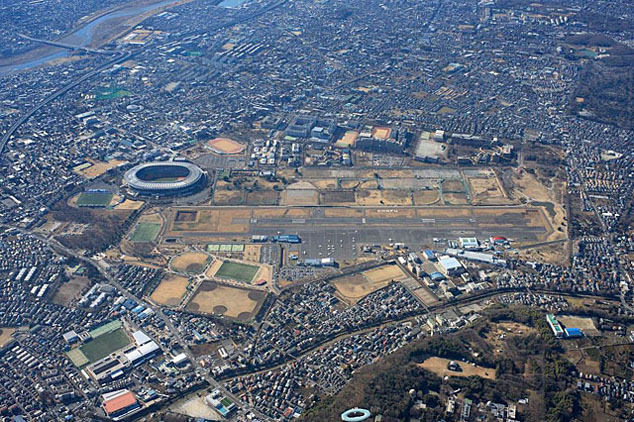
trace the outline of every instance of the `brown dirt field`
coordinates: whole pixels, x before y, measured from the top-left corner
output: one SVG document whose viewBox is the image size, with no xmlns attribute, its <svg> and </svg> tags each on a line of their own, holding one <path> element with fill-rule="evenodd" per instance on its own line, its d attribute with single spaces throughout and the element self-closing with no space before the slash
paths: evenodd
<svg viewBox="0 0 634 422">
<path fill-rule="evenodd" d="M 360 189 L 376 190 L 378 187 L 378 181 L 376 180 L 365 180 L 367 181 L 362 181 L 358 187 Z"/>
<path fill-rule="evenodd" d="M 494 177 L 468 177 L 467 180 L 471 189 L 472 194 L 476 197 L 487 196 L 501 196 L 502 194 L 498 185 Z"/>
<path fill-rule="evenodd" d="M 468 217 L 472 215 L 472 209 L 468 207 L 432 207 L 424 209 L 416 209 L 416 216 L 423 218 L 434 218 L 440 215 L 446 217 Z"/>
<path fill-rule="evenodd" d="M 218 205 L 241 205 L 245 203 L 246 193 L 242 191 L 216 190 L 213 197 L 213 202 Z"/>
<path fill-rule="evenodd" d="M 438 190 L 418 190 L 413 192 L 414 204 L 418 206 L 423 205 L 430 205 L 436 203 L 440 198 Z"/>
<path fill-rule="evenodd" d="M 196 294 L 188 304 L 187 309 L 195 312 L 220 314 L 232 318 L 244 321 L 254 317 L 266 296 L 266 292 L 238 288 L 222 285 L 212 282 L 203 282 Z"/>
<path fill-rule="evenodd" d="M 383 196 L 381 190 L 374 190 L 369 189 L 365 190 L 358 190 L 356 193 L 356 204 L 363 206 L 378 206 L 383 205 L 382 200 L 383 202 Z"/>
<path fill-rule="evenodd" d="M 256 218 L 282 217 L 284 216 L 288 209 L 280 208 L 259 208 L 253 210 L 253 217 Z"/>
<path fill-rule="evenodd" d="M 390 283 L 390 280 L 385 280 L 377 282 L 373 282 L 363 275 L 361 274 L 357 274 L 333 280 L 332 284 L 336 289 L 342 299 L 349 305 L 353 305 L 366 296 L 386 286 Z"/>
<path fill-rule="evenodd" d="M 407 274 L 403 272 L 399 266 L 394 264 L 389 264 L 380 267 L 365 271 L 362 274 L 372 283 L 380 283 L 392 281 L 399 281 L 408 278 Z"/>
<path fill-rule="evenodd" d="M 19 330 L 18 329 L 14 327 L 0 327 L 0 347 L 2 347 L 11 340 L 12 336 L 13 332 L 14 333 Z"/>
<path fill-rule="evenodd" d="M 245 145 L 231 139 L 227 138 L 216 138 L 207 142 L 209 146 L 212 150 L 217 151 L 223 154 L 229 154 L 233 155 L 242 153 L 245 149 Z"/>
<path fill-rule="evenodd" d="M 186 277 L 170 274 L 165 277 L 151 294 L 150 298 L 156 303 L 167 306 L 177 306 L 185 295 L 187 291 L 188 282 L 188 278 Z"/>
<path fill-rule="evenodd" d="M 85 288 L 90 285 L 90 280 L 86 277 L 74 277 L 66 283 L 60 285 L 52 298 L 52 302 L 56 304 L 65 306 L 69 305 L 76 296 Z"/>
<path fill-rule="evenodd" d="M 490 323 L 490 331 L 484 335 L 488 343 L 493 347 L 495 356 L 496 355 L 505 353 L 505 339 L 500 337 L 502 336 L 506 337 L 523 336 L 535 332 L 534 329 L 523 324 L 515 322 L 503 322 L 499 323 Z"/>
<path fill-rule="evenodd" d="M 545 240 L 549 241 L 567 238 L 567 226 L 562 226 L 566 217 L 566 213 L 561 205 L 555 189 L 551 190 L 543 185 L 530 173 L 525 171 L 520 174 L 514 173 L 513 180 L 515 186 L 512 192 L 517 198 L 525 198 L 530 201 L 543 202 L 551 202 L 553 205 L 554 215 L 552 216 L 545 210 L 545 214 L 553 230 L 546 238 Z M 565 181 L 558 189 L 565 191 L 566 187 Z M 557 229 L 562 227 L 561 233 Z"/>
<path fill-rule="evenodd" d="M 253 245 L 247 244 L 249 245 L 245 245 L 245 248 L 243 254 L 243 260 L 248 262 L 252 262 L 259 263 L 260 259 L 260 254 L 261 246 L 259 245 Z"/>
<path fill-rule="evenodd" d="M 106 173 L 110 169 L 124 163 L 124 161 L 120 160 L 111 160 L 107 162 L 99 162 L 88 160 L 93 163 L 93 165 L 83 170 L 76 172 L 79 174 L 88 179 L 93 179 L 102 175 Z"/>
<path fill-rule="evenodd" d="M 311 182 L 317 189 L 322 190 L 328 190 L 337 189 L 337 179 L 312 179 Z"/>
<path fill-rule="evenodd" d="M 216 273 L 222 265 L 224 261 L 220 259 L 216 259 L 208 268 L 206 272 L 205 271 L 205 276 L 208 278 L 213 278 Z"/>
<path fill-rule="evenodd" d="M 279 200 L 279 196 L 278 192 L 274 191 L 259 191 L 255 192 L 249 192 L 247 195 L 246 204 L 250 206 L 269 205 L 274 205 L 278 204 Z"/>
<path fill-rule="evenodd" d="M 140 217 L 139 222 L 159 223 L 163 224 L 163 220 L 160 214 L 156 212 L 149 212 L 151 213 L 144 214 Z"/>
<path fill-rule="evenodd" d="M 324 210 L 324 215 L 327 217 L 363 217 L 365 211 L 360 209 L 340 208 L 328 208 Z"/>
<path fill-rule="evenodd" d="M 145 202 L 143 201 L 134 201 L 136 200 L 125 199 L 123 202 L 115 207 L 116 210 L 136 210 L 141 208 Z"/>
<path fill-rule="evenodd" d="M 422 363 L 418 365 L 420 367 L 436 374 L 441 377 L 448 376 L 462 377 L 477 376 L 488 379 L 495 380 L 495 368 L 491 369 L 481 367 L 476 365 L 476 366 L 463 362 L 458 362 L 463 371 L 460 372 L 450 371 L 447 367 L 451 360 L 437 357 L 432 357 L 427 359 Z"/>
<path fill-rule="evenodd" d="M 466 194 L 462 193 L 443 193 L 443 196 L 446 202 L 453 205 L 465 205 L 469 203 L 469 201 Z"/>
<path fill-rule="evenodd" d="M 571 316 L 557 316 L 558 321 L 562 324 L 567 328 L 579 328 L 588 336 L 599 336 L 600 333 L 596 327 L 592 319 L 590 318 Z"/>
<path fill-rule="evenodd" d="M 291 205 L 300 206 L 319 205 L 319 193 L 317 190 L 305 189 L 288 189 L 282 192 L 280 204 L 283 205 Z"/>
<path fill-rule="evenodd" d="M 273 279 L 273 270 L 271 266 L 267 265 L 259 265 L 260 268 L 253 278 L 252 285 L 258 285 L 263 279 L 269 285 Z"/>
<path fill-rule="evenodd" d="M 208 254 L 201 252 L 187 252 L 183 254 L 175 257 L 171 260 L 170 265 L 172 270 L 184 273 L 199 274 L 203 272 L 207 264 L 212 259 Z"/>
<path fill-rule="evenodd" d="M 385 190 L 381 192 L 383 193 L 383 198 L 385 205 L 393 205 L 402 206 L 413 205 L 408 191 L 390 190 Z"/>
<path fill-rule="evenodd" d="M 176 233 L 184 231 L 199 232 L 207 232 L 222 233 L 235 232 L 242 233 L 246 232 L 249 226 L 249 222 L 241 223 L 233 223 L 233 219 L 244 219 L 248 220 L 251 216 L 251 211 L 247 209 L 198 209 L 198 221 L 194 222 L 172 222 L 171 231 Z"/>
<path fill-rule="evenodd" d="M 291 208 L 287 210 L 285 215 L 288 217 L 292 217 L 299 218 L 309 217 L 311 214 L 311 210 L 309 209 L 295 208 Z"/>
<path fill-rule="evenodd" d="M 463 181 L 455 180 L 444 180 L 442 183 L 442 188 L 444 193 L 451 192 L 464 192 L 464 186 L 462 182 Z"/>
<path fill-rule="evenodd" d="M 357 180 L 342 180 L 341 183 L 341 187 L 344 189 L 354 189 L 358 187 L 359 187 L 361 182 Z"/>
</svg>

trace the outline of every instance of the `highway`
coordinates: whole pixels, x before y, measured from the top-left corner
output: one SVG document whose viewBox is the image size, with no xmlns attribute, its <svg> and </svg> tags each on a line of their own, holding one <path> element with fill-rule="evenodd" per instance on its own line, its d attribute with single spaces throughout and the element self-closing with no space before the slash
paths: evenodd
<svg viewBox="0 0 634 422">
<path fill-rule="evenodd" d="M 24 34 L 17 34 L 21 37 L 27 40 L 44 44 L 67 49 L 83 51 L 96 54 L 105 54 L 110 55 L 114 53 L 114 51 L 103 50 L 69 44 L 53 41 L 31 37 Z"/>
<path fill-rule="evenodd" d="M 76 79 L 48 96 L 30 109 L 22 116 L 6 131 L 0 139 L 0 159 L 9 140 L 18 129 L 38 111 L 49 103 L 65 94 L 76 86 L 89 79 L 103 70 L 115 64 L 123 62 L 133 56 L 133 53 L 127 53 L 118 56 L 118 57 L 105 63 L 93 70 Z"/>
</svg>

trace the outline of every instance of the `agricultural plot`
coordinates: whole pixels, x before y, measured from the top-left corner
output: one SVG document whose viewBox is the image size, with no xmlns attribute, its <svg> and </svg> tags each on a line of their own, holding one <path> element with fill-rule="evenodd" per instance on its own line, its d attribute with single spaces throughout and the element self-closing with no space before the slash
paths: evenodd
<svg viewBox="0 0 634 422">
<path fill-rule="evenodd" d="M 203 282 L 195 295 L 186 307 L 188 311 L 210 314 L 222 315 L 242 321 L 246 321 L 255 317 L 266 297 L 266 292 L 254 290 L 244 289 L 223 285 L 213 282 Z"/>
<path fill-rule="evenodd" d="M 160 231 L 161 227 L 161 223 L 139 222 L 130 238 L 131 242 L 137 242 L 141 243 L 150 242 L 154 241 L 157 237 Z"/>
</svg>

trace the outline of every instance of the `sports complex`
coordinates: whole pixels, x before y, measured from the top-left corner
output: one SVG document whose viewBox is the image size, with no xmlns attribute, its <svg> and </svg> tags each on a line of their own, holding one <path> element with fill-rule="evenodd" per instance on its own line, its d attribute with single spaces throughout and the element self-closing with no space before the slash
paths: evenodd
<svg viewBox="0 0 634 422">
<path fill-rule="evenodd" d="M 193 193 L 203 188 L 207 178 L 206 173 L 193 163 L 172 161 L 170 162 L 156 162 L 140 164 L 127 171 L 124 176 L 124 181 L 129 189 L 134 195 L 155 197 L 180 196 Z"/>
</svg>

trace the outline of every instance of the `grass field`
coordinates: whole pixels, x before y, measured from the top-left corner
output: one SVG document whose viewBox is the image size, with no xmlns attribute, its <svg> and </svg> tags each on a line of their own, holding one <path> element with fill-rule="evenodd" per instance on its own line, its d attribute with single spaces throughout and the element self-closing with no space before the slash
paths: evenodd
<svg viewBox="0 0 634 422">
<path fill-rule="evenodd" d="M 104 334 L 81 346 L 79 349 L 89 362 L 93 363 L 107 356 L 113 352 L 122 348 L 130 344 L 130 340 L 126 333 L 121 329 L 117 329 L 117 330 Z"/>
<path fill-rule="evenodd" d="M 252 281 L 259 269 L 258 266 L 249 265 L 235 262 L 225 261 L 218 270 L 215 274 L 215 277 L 222 278 L 226 278 L 248 283 Z"/>
<path fill-rule="evenodd" d="M 161 228 L 161 224 L 157 223 L 139 222 L 135 230 L 130 239 L 133 242 L 150 242 L 156 239 Z"/>
<path fill-rule="evenodd" d="M 105 207 L 109 205 L 112 199 L 113 194 L 108 192 L 85 192 L 80 195 L 77 201 L 77 205 L 80 207 Z"/>
</svg>

